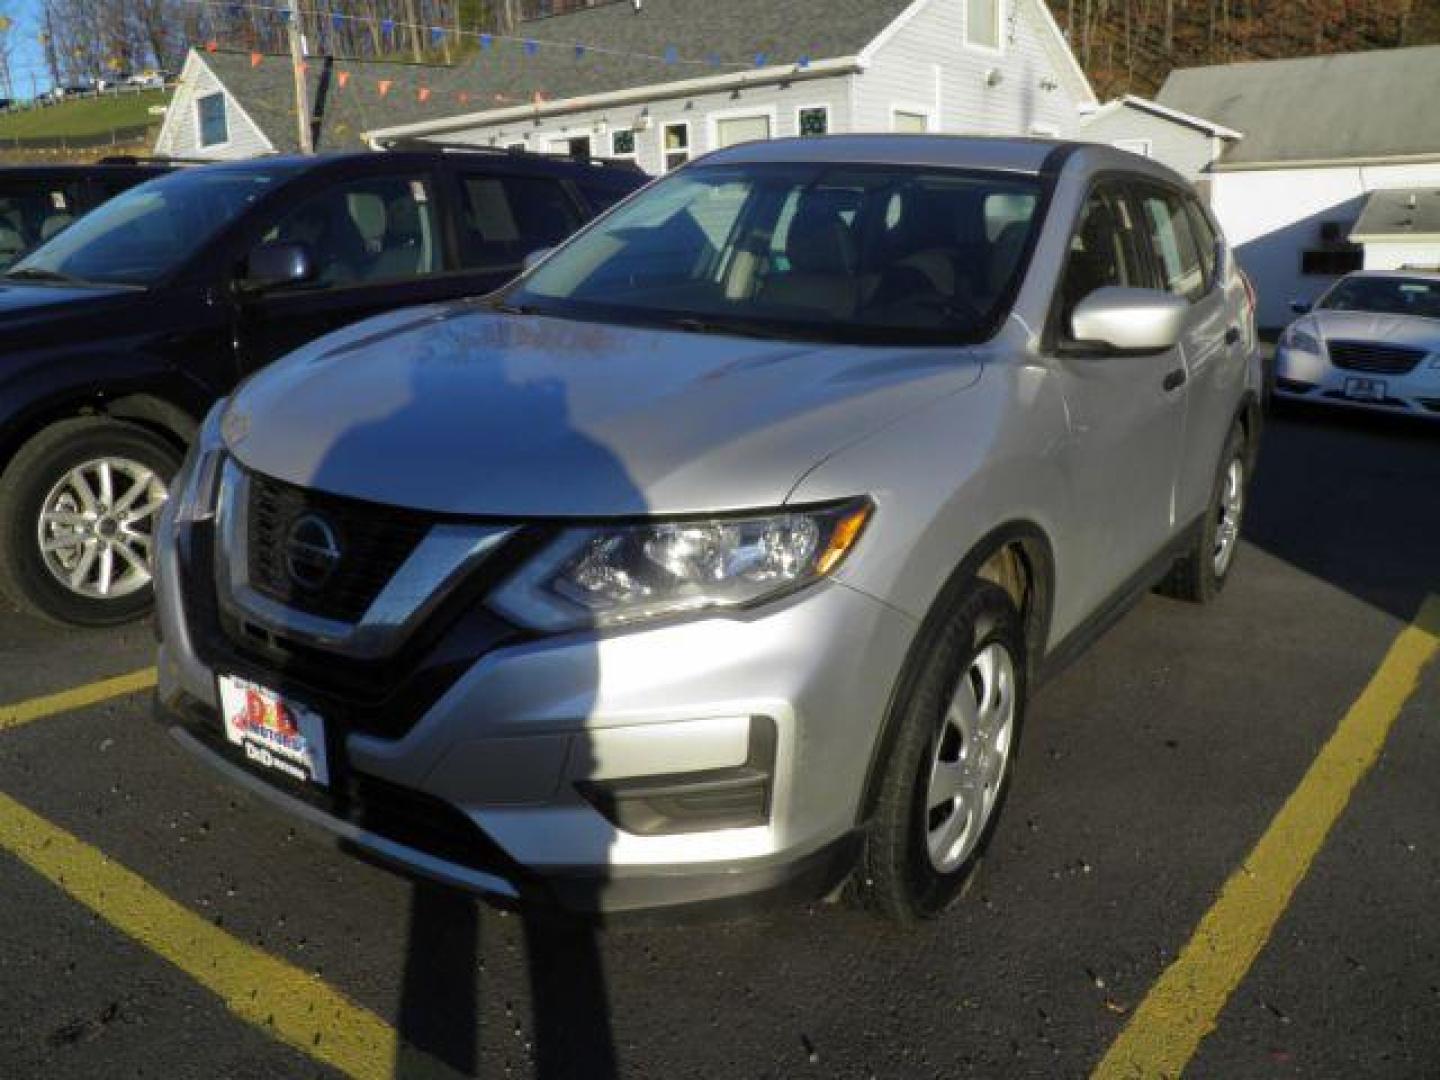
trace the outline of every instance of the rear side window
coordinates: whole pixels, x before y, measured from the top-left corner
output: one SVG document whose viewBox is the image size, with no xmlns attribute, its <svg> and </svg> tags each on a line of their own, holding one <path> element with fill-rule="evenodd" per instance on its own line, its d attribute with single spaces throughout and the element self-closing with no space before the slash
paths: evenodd
<svg viewBox="0 0 1440 1080">
<path fill-rule="evenodd" d="M 263 236 L 266 242 L 304 243 L 312 250 L 318 270 L 316 284 L 323 287 L 344 287 L 376 281 L 411 278 L 437 273 L 442 269 L 442 257 L 430 185 L 424 179 L 395 176 L 361 178 L 336 184 L 304 200 Z"/>
<path fill-rule="evenodd" d="M 77 183 L 56 183 L 46 184 L 17 184 L 10 186 L 0 184 L 0 272 L 14 264 L 25 253 L 57 235 L 71 224 L 88 207 L 82 204 L 82 187 Z"/>
<path fill-rule="evenodd" d="M 1170 192 L 1147 188 L 1141 191 L 1140 202 L 1144 229 L 1165 290 L 1193 301 L 1202 297 L 1206 291 L 1206 275 L 1191 219 L 1182 196 Z"/>
<path fill-rule="evenodd" d="M 1208 217 L 1197 201 L 1187 198 L 1186 203 L 1189 213 L 1193 231 L 1199 250 L 1207 291 L 1215 285 L 1217 265 L 1219 256 L 1218 237 Z"/>
<path fill-rule="evenodd" d="M 471 174 L 463 176 L 462 228 L 466 266 L 475 269 L 502 269 L 517 266 L 530 252 L 559 244 L 582 224 L 579 211 L 560 181 L 543 178 Z"/>
</svg>

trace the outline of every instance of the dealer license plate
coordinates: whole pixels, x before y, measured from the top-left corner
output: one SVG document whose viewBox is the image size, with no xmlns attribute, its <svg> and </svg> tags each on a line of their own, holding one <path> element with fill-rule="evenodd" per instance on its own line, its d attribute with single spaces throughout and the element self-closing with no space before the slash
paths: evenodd
<svg viewBox="0 0 1440 1080">
<path fill-rule="evenodd" d="M 1382 380 L 1363 378 L 1346 378 L 1345 383 L 1345 396 L 1353 400 L 1371 402 L 1380 402 L 1385 400 L 1387 396 L 1387 383 Z"/>
<path fill-rule="evenodd" d="M 274 770 L 300 782 L 329 785 L 329 774 L 323 720 L 316 712 L 254 682 L 223 674 L 218 680 L 226 738 L 242 749 L 250 762 L 261 767 Z"/>
</svg>

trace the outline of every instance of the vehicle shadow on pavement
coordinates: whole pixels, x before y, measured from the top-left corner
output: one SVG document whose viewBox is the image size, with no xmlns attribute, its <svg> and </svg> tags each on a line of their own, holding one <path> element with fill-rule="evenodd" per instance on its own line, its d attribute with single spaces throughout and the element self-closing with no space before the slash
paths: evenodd
<svg viewBox="0 0 1440 1080">
<path fill-rule="evenodd" d="M 559 494 L 575 483 L 603 493 L 616 516 L 643 516 L 648 509 L 626 467 L 613 452 L 580 429 L 563 381 L 542 372 L 591 360 L 596 330 L 578 325 L 572 339 L 527 340 L 523 326 L 458 310 L 432 320 L 426 334 L 396 343 L 405 355 L 376 373 L 368 388 L 369 419 L 348 427 L 315 465 L 307 482 L 322 490 L 345 490 L 360 469 L 392 470 L 398 460 L 448 464 L 433 486 L 416 483 L 434 510 L 460 510 L 446 499 L 473 505 L 509 498 L 535 479 L 524 458 L 529 451 L 563 464 L 552 488 Z M 538 667 L 544 674 L 511 691 L 513 699 L 496 706 L 483 690 L 465 699 L 465 714 L 476 718 L 473 728 L 450 730 L 424 775 L 434 776 L 453 747 L 463 740 L 529 739 L 565 735 L 548 792 L 521 782 L 526 794 L 493 800 L 486 789 L 439 792 L 485 829 L 487 808 L 512 811 L 517 804 L 554 809 L 554 817 L 522 821 L 510 835 L 487 837 L 501 848 L 516 839 L 577 870 L 566 882 L 566 903 L 582 911 L 598 908 L 607 885 L 611 830 L 581 803 L 576 784 L 597 777 L 597 753 L 586 733 L 599 707 L 601 674 L 597 638 L 583 623 L 566 631 L 565 645 Z M 435 1076 L 437 1062 L 467 1077 L 478 1074 L 512 1032 L 495 1032 L 490 1047 L 482 1043 L 488 905 L 455 888 L 417 880 L 411 895 L 397 1024 L 400 1045 L 393 1074 L 403 1080 Z M 604 1080 L 617 1072 L 606 978 L 598 938 L 601 922 L 561 914 L 527 900 L 521 904 L 533 1039 L 528 1049 L 534 1076 L 546 1080 L 570 1077 Z M 523 1028 L 523 1002 L 506 1002 L 506 1020 L 518 1038 Z M 624 396 L 626 388 L 606 386 L 595 393 Z M 501 708 L 504 724 L 484 720 Z M 527 881 L 526 895 L 546 888 Z M 497 869 L 513 880 L 517 866 Z M 504 858 L 528 856 L 506 849 Z"/>
<path fill-rule="evenodd" d="M 1440 591 L 1440 564 L 1435 557 L 1435 539 L 1440 529 L 1440 424 L 1400 416 L 1376 415 L 1284 403 L 1268 418 L 1246 531 L 1248 542 L 1406 623 L 1412 619 L 1428 594 Z"/>
</svg>

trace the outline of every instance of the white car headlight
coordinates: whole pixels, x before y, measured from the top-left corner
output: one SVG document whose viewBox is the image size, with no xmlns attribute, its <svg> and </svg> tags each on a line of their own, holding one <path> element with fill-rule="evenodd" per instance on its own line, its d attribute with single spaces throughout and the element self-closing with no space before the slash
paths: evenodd
<svg viewBox="0 0 1440 1080">
<path fill-rule="evenodd" d="M 762 516 L 656 522 L 566 529 L 499 589 L 492 602 L 501 613 L 530 628 L 547 631 L 612 626 L 715 607 L 737 607 L 775 598 L 832 573 L 856 542 L 873 512 L 872 503 L 862 501 L 814 509 L 800 509 Z"/>
<path fill-rule="evenodd" d="M 213 406 L 189 451 L 172 487 L 172 511 L 175 524 L 192 524 L 213 519 L 221 464 L 224 457 L 224 443 L 220 424 L 229 399 L 222 399 Z"/>
<path fill-rule="evenodd" d="M 1320 342 L 1315 336 L 1292 325 L 1281 337 L 1280 345 L 1290 350 L 1320 355 L 1322 351 Z"/>
</svg>

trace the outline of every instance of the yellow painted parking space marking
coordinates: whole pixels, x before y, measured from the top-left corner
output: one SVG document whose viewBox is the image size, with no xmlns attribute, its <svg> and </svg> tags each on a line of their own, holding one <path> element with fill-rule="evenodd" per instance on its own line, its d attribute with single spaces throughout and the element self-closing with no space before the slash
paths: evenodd
<svg viewBox="0 0 1440 1080">
<path fill-rule="evenodd" d="M 12 854 L 84 906 L 220 998 L 233 1013 L 312 1058 L 355 1078 L 389 1078 L 398 1060 L 404 1061 L 407 1076 L 459 1077 L 448 1065 L 403 1043 L 395 1030 L 374 1013 L 355 1003 L 313 975 L 244 942 L 186 908 L 94 848 L 0 792 L 0 847 Z"/>
<path fill-rule="evenodd" d="M 1383 662 L 1253 850 L 1228 882 L 1176 960 L 1166 969 L 1095 1070 L 1094 1079 L 1179 1077 L 1205 1037 L 1215 1028 L 1222 1009 L 1256 959 L 1358 784 L 1377 760 L 1397 716 L 1419 686 L 1422 671 L 1440 650 L 1440 595 L 1429 597 L 1413 624 L 1399 635 Z"/>
<path fill-rule="evenodd" d="M 111 699 L 136 693 L 152 688 L 156 684 L 157 673 L 155 668 L 147 668 L 125 675 L 88 684 L 77 688 L 11 705 L 0 705 L 0 732 L 46 717 L 95 705 Z"/>
</svg>

